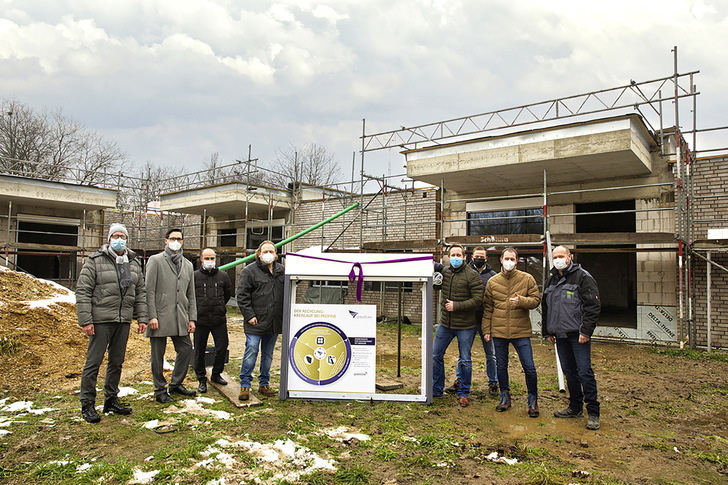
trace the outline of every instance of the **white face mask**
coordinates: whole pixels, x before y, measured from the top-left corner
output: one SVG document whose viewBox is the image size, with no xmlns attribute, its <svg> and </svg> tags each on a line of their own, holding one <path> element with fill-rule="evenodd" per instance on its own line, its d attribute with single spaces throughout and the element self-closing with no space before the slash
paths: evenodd
<svg viewBox="0 0 728 485">
<path fill-rule="evenodd" d="M 206 260 L 202 262 L 202 264 L 203 268 L 209 271 L 210 270 L 214 269 L 216 266 L 216 262 L 211 260 Z"/>
<path fill-rule="evenodd" d="M 172 251 L 176 252 L 180 250 L 182 246 L 182 242 L 178 241 L 169 241 L 168 246 Z"/>
<path fill-rule="evenodd" d="M 513 270 L 516 265 L 516 262 L 514 261 L 507 260 L 502 262 L 503 267 L 506 271 L 510 271 Z"/>
<path fill-rule="evenodd" d="M 568 267 L 569 263 L 568 263 L 566 258 L 555 258 L 553 261 L 554 266 L 557 270 L 562 271 Z"/>
<path fill-rule="evenodd" d="M 275 254 L 269 253 L 263 253 L 260 258 L 263 263 L 267 265 L 272 264 L 275 260 Z"/>
</svg>

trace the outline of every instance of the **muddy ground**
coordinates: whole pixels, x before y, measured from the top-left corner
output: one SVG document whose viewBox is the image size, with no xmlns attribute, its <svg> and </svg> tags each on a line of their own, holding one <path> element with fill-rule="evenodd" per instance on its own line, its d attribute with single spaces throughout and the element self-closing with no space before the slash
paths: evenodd
<svg viewBox="0 0 728 485">
<path fill-rule="evenodd" d="M 568 404 L 564 394 L 558 391 L 553 347 L 539 339 L 532 340 L 539 379 L 541 417 L 527 418 L 524 378 L 513 351 L 510 368 L 514 405 L 508 412 L 495 413 L 496 398 L 488 396 L 483 349 L 477 340 L 473 348 L 474 381 L 470 407 L 459 408 L 455 396 L 447 395 L 428 406 L 418 404 L 281 401 L 276 399 L 265 401 L 266 413 L 226 406 L 243 420 L 215 431 L 231 438 L 256 433 L 259 439 L 281 437 L 302 429 L 344 425 L 373 437 L 370 445 L 328 450 L 344 465 L 365 471 L 366 481 L 346 483 L 679 483 L 728 483 L 728 364 L 724 356 L 672 351 L 604 341 L 593 342 L 593 359 L 602 407 L 602 428 L 596 432 L 584 429 L 585 419 L 559 420 L 552 413 Z M 25 483 L 33 477 L 11 472 L 45 459 L 44 450 L 48 443 L 99 459 L 141 461 L 159 445 L 158 439 L 179 440 L 179 446 L 194 438 L 194 430 L 181 431 L 168 438 L 145 438 L 138 430 L 139 423 L 161 407 L 150 398 L 135 403 L 135 414 L 128 418 L 106 417 L 95 428 L 78 420 L 76 393 L 85 355 L 86 340 L 75 323 L 73 304 L 53 305 L 46 309 L 31 309 L 18 302 L 26 296 L 9 295 L 10 284 L 0 280 L 5 291 L 0 309 L 0 339 L 13 339 L 17 350 L 0 355 L 0 396 L 16 401 L 31 397 L 53 403 L 63 414 L 58 425 L 4 435 L 1 442 L 0 477 L 11 483 Z M 377 379 L 398 380 L 405 388 L 395 392 L 416 393 L 421 380 L 419 327 L 405 326 L 402 339 L 402 375 L 396 376 L 396 324 L 379 324 L 377 342 Z M 122 379 L 122 386 L 143 387 L 151 380 L 147 339 L 132 333 Z M 227 367 L 228 374 L 237 375 L 245 343 L 241 317 L 231 314 L 229 324 L 231 361 Z M 519 459 L 520 465 L 493 464 L 486 457 L 494 451 Z M 447 354 L 448 386 L 453 379 L 456 350 L 455 342 Z M 274 362 L 274 386 L 278 384 L 281 343 L 279 339 Z M 102 436 L 123 433 L 131 443 L 125 447 Z M 312 483 L 339 483 L 333 478 Z M 188 387 L 197 387 L 193 379 L 188 376 Z M 170 361 L 174 354 L 170 345 L 168 352 Z M 213 390 L 207 396 L 221 398 Z M 102 387 L 103 369 L 98 382 Z"/>
</svg>

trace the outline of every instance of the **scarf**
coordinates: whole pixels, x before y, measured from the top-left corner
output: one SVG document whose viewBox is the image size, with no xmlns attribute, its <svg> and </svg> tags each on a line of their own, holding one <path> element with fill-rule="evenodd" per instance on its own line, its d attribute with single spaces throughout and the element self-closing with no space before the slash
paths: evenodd
<svg viewBox="0 0 728 485">
<path fill-rule="evenodd" d="M 182 249 L 176 253 L 169 248 L 170 247 L 165 247 L 165 251 L 172 261 L 175 266 L 177 273 L 179 274 L 181 266 L 183 255 Z"/>
<path fill-rule="evenodd" d="M 119 284 L 122 298 L 124 297 L 128 290 L 132 285 L 132 276 L 128 256 L 128 252 L 126 249 L 122 255 L 118 255 L 111 247 L 107 245 L 107 253 L 115 260 L 117 272 L 119 279 Z"/>
</svg>

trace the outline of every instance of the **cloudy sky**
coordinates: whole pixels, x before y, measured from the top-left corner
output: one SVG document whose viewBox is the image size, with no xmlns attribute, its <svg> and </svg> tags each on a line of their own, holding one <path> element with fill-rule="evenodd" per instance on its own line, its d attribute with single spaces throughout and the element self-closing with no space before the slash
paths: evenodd
<svg viewBox="0 0 728 485">
<path fill-rule="evenodd" d="M 612 0 L 604 3 L 580 0 L 340 0 L 267 2 L 260 0 L 0 0 L 0 97 L 14 99 L 38 109 L 60 110 L 119 144 L 136 164 L 147 162 L 196 170 L 216 151 L 224 162 L 247 158 L 248 146 L 263 165 L 272 163 L 278 150 L 314 142 L 333 152 L 349 178 L 353 153 L 361 148 L 362 119 L 366 117 L 368 134 L 604 89 L 668 76 L 673 73 L 673 46 L 678 45 L 679 72 L 698 70 L 698 128 L 728 126 L 728 53 L 728 2 L 721 0 Z M 403 156 L 394 150 L 367 157 L 366 172 L 378 174 L 403 172 Z M 728 131 L 699 143 L 728 147 Z"/>
</svg>

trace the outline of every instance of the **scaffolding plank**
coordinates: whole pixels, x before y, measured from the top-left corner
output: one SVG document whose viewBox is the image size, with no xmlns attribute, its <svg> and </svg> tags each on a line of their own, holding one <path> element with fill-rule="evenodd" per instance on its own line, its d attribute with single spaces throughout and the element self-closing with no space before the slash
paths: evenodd
<svg viewBox="0 0 728 485">
<path fill-rule="evenodd" d="M 206 373 L 208 380 L 208 384 L 212 385 L 220 394 L 229 400 L 232 404 L 238 408 L 244 408 L 249 407 L 260 406 L 264 403 L 253 394 L 251 389 L 249 401 L 240 401 L 238 398 L 240 387 L 237 382 L 232 379 L 226 372 L 221 372 L 221 377 L 229 383 L 223 386 L 216 383 L 210 380 L 211 374 L 211 369 L 207 369 Z"/>
</svg>

